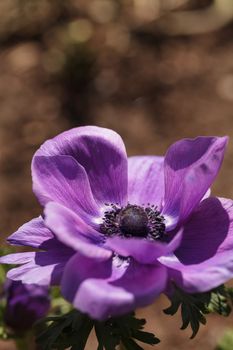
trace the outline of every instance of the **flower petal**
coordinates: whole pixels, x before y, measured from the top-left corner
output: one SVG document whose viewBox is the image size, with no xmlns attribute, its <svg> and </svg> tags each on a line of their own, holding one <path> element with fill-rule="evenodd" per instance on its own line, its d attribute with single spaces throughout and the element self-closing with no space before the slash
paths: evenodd
<svg viewBox="0 0 233 350">
<path fill-rule="evenodd" d="M 152 204 L 157 205 L 160 210 L 164 195 L 164 157 L 148 156 L 135 156 L 128 158 L 128 199 L 130 203 L 140 205 L 149 203 Z"/>
<path fill-rule="evenodd" d="M 179 231 L 176 235 L 168 244 L 157 241 L 150 241 L 142 239 L 113 237 L 106 240 L 105 246 L 110 248 L 118 254 L 124 257 L 132 257 L 140 263 L 145 264 L 152 264 L 156 263 L 157 258 L 163 255 L 167 255 L 175 251 L 180 244 L 182 237 L 182 231 Z"/>
<path fill-rule="evenodd" d="M 83 217 L 88 219 L 99 216 L 99 209 L 93 197 L 87 175 L 83 167 L 71 156 L 57 156 L 48 157 L 44 156 L 34 156 L 32 167 L 33 181 L 33 187 L 35 192 L 43 205 L 50 201 L 55 201 L 75 210 L 77 212 Z"/>
<path fill-rule="evenodd" d="M 227 142 L 227 137 L 199 137 L 195 139 L 185 139 L 177 142 L 170 147 L 166 154 L 164 163 L 165 175 L 165 202 L 163 210 L 163 214 L 167 219 L 167 229 L 170 230 L 176 227 L 177 223 L 185 220 L 199 203 L 207 191 L 210 187 L 219 171 L 223 158 Z"/>
<path fill-rule="evenodd" d="M 23 264 L 22 266 L 11 269 L 7 274 L 7 276 L 9 279 L 21 281 L 26 284 L 51 285 L 57 284 L 60 282 L 63 271 L 66 264 L 70 257 L 73 255 L 74 251 L 70 249 L 64 249 L 63 251 L 57 250 L 57 251 L 25 253 L 12 254 L 7 256 L 1 257 L 0 260 L 1 263 L 14 264 Z"/>
<path fill-rule="evenodd" d="M 124 144 L 120 136 L 115 132 L 111 130 L 94 126 L 89 126 L 85 127 L 80 127 L 67 131 L 48 141 L 43 144 L 40 149 L 36 152 L 36 156 L 40 156 L 69 155 L 73 157 L 84 167 L 90 181 L 91 188 L 95 198 L 102 204 L 106 202 L 111 203 L 118 203 L 121 205 L 125 205 L 127 201 L 127 157 Z"/>
<path fill-rule="evenodd" d="M 9 236 L 7 240 L 10 244 L 14 245 L 23 246 L 29 246 L 35 248 L 45 249 L 45 250 L 61 246 L 61 245 L 55 238 L 53 233 L 45 226 L 43 218 L 41 217 L 35 218 L 21 226 L 16 232 Z"/>
<path fill-rule="evenodd" d="M 111 316 L 121 315 L 131 311 L 138 307 L 150 304 L 164 289 L 166 285 L 166 269 L 160 266 L 141 265 L 132 260 L 129 264 L 124 262 L 120 263 L 110 259 L 106 262 L 101 262 L 76 254 L 68 263 L 65 270 L 62 281 L 62 293 L 66 299 L 73 303 L 73 305 L 81 311 L 90 315 L 93 319 L 104 320 Z"/>
<path fill-rule="evenodd" d="M 46 205 L 45 212 L 45 222 L 48 227 L 52 230 L 59 241 L 68 246 L 87 256 L 102 259 L 108 259 L 112 256 L 112 252 L 99 246 L 102 238 L 100 234 L 95 230 L 87 224 L 77 215 L 69 209 L 55 202 L 51 202 Z"/>
<path fill-rule="evenodd" d="M 35 252 L 24 252 L 22 253 L 16 253 L 10 254 L 3 256 L 0 257 L 0 263 L 3 264 L 24 264 L 32 261 L 35 257 Z"/>
<path fill-rule="evenodd" d="M 224 199 L 210 198 L 201 202 L 198 208 L 193 214 L 189 221 L 184 225 L 183 239 L 179 247 L 176 251 L 174 255 L 159 258 L 158 260 L 170 269 L 170 275 L 177 285 L 189 292 L 202 292 L 210 290 L 224 283 L 233 277 L 233 201 Z"/>
<path fill-rule="evenodd" d="M 231 214 L 233 220 L 233 208 L 231 208 L 233 202 L 230 200 L 225 202 L 215 197 L 211 197 L 201 202 L 197 209 L 186 223 L 184 226 L 183 238 L 179 248 L 177 249 L 176 254 L 180 260 L 185 262 L 185 264 L 189 264 L 200 263 L 216 255 L 219 249 L 222 249 L 222 244 L 224 248 L 226 244 L 231 244 L 230 249 L 233 249 L 233 232 L 231 232 Z"/>
</svg>

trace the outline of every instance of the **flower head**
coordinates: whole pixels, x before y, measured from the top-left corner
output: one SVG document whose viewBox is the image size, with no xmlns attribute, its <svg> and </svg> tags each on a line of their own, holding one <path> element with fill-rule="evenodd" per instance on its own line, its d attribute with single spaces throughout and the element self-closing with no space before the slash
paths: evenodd
<svg viewBox="0 0 233 350">
<path fill-rule="evenodd" d="M 6 302 L 5 319 L 6 325 L 8 326 L 16 332 L 23 332 L 31 329 L 33 324 L 40 319 L 44 317 L 48 313 L 50 306 L 50 301 L 48 293 L 48 288 L 43 286 L 39 286 L 34 284 L 28 284 L 24 285 L 19 281 L 12 281 L 8 280 L 5 285 Z"/>
<path fill-rule="evenodd" d="M 1 262 L 23 264 L 7 273 L 9 278 L 42 285 L 59 284 L 64 297 L 81 311 L 96 319 L 102 319 L 126 313 L 135 309 L 149 304 L 174 281 L 179 286 L 188 292 L 201 292 L 209 290 L 230 279 L 233 275 L 233 237 L 232 225 L 233 213 L 231 200 L 210 197 L 210 188 L 221 166 L 227 141 L 227 137 L 201 137 L 181 140 L 171 146 L 164 157 L 148 156 L 127 157 L 124 144 L 119 135 L 113 131 L 97 127 L 79 127 L 63 133 L 44 143 L 34 156 L 32 166 L 33 189 L 40 202 L 45 208 L 44 215 L 25 224 L 7 240 L 12 244 L 29 246 L 39 248 L 39 252 L 19 253 L 1 258 Z"/>
</svg>

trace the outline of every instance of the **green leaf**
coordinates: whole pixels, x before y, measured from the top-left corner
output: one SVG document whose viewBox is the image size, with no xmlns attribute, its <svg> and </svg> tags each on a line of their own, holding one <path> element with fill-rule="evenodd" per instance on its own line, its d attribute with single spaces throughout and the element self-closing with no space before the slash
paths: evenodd
<svg viewBox="0 0 233 350">
<path fill-rule="evenodd" d="M 122 342 L 125 348 L 125 350 L 143 350 L 143 348 L 138 345 L 134 340 L 126 338 L 124 338 L 123 337 Z"/>
<path fill-rule="evenodd" d="M 159 339 L 155 337 L 152 333 L 144 332 L 143 328 L 146 322 L 144 319 L 136 319 L 134 313 L 116 318 L 111 318 L 104 322 L 91 320 L 88 316 L 81 313 L 76 310 L 74 310 L 62 316 L 49 317 L 42 322 L 37 323 L 37 328 L 40 328 L 40 333 L 37 338 L 37 342 L 41 350 L 50 350 L 52 349 L 63 350 L 68 348 L 72 350 L 84 350 L 88 338 L 93 327 L 95 328 L 95 330 L 98 342 L 98 350 L 116 350 L 118 345 L 123 344 L 126 350 L 131 349 L 137 350 L 142 349 L 135 340 L 139 341 L 146 344 L 154 345 L 159 343 Z M 41 331 L 42 326 L 45 328 Z"/>
<path fill-rule="evenodd" d="M 5 325 L 4 318 L 6 303 L 6 301 L 4 297 L 2 296 L 0 296 L 0 339 L 5 340 L 6 340 L 12 337 L 8 332 Z"/>
<path fill-rule="evenodd" d="M 182 323 L 181 330 L 186 329 L 189 325 L 192 330 L 191 338 L 194 338 L 198 332 L 201 324 L 206 325 L 206 319 L 204 315 L 213 312 L 217 313 L 223 316 L 228 316 L 231 311 L 231 307 L 229 303 L 229 299 L 233 300 L 233 289 L 232 291 L 228 289 L 223 285 L 222 285 L 209 292 L 192 294 L 186 293 L 176 286 L 174 286 L 174 292 L 170 299 L 171 300 L 171 304 L 168 308 L 164 310 L 165 314 L 173 315 L 177 312 L 180 307 L 181 311 Z"/>
<path fill-rule="evenodd" d="M 43 323 L 38 323 L 37 326 L 38 327 L 44 324 L 45 330 L 38 335 L 36 340 L 39 345 L 41 349 L 46 350 L 55 349 L 59 350 L 63 350 L 67 348 L 71 348 L 71 350 L 83 350 L 85 346 L 90 333 L 95 323 L 86 316 L 87 315 L 82 314 L 76 310 L 72 310 L 72 311 L 62 316 L 53 317 L 49 317 L 45 319 Z"/>
<path fill-rule="evenodd" d="M 152 345 L 156 345 L 156 344 L 160 343 L 160 341 L 159 339 L 155 337 L 155 335 L 151 333 L 138 330 L 135 330 L 133 333 L 133 337 L 138 340 L 144 343 Z"/>
<path fill-rule="evenodd" d="M 233 302 L 233 288 L 227 287 L 225 287 L 225 288 L 227 295 L 228 298 L 231 303 L 232 306 Z"/>
<path fill-rule="evenodd" d="M 153 345 L 157 344 L 161 341 L 153 335 L 155 334 L 142 331 L 146 321 L 143 319 L 137 319 L 133 313 L 116 318 L 112 318 L 105 322 L 95 322 L 95 329 L 100 349 L 115 350 L 118 345 L 122 343 L 126 350 L 130 349 L 142 349 L 135 341 L 136 340 L 146 344 Z"/>
<path fill-rule="evenodd" d="M 210 301 L 208 307 L 209 312 L 214 312 L 219 314 L 223 316 L 229 316 L 231 309 L 230 302 L 232 303 L 231 295 L 231 291 L 230 288 L 227 288 L 223 285 L 222 285 L 212 290 L 211 295 Z"/>
</svg>

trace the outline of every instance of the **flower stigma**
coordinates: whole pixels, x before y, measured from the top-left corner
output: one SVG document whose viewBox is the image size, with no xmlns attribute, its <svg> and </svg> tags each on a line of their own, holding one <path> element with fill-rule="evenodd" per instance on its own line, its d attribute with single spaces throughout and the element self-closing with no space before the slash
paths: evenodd
<svg viewBox="0 0 233 350">
<path fill-rule="evenodd" d="M 145 238 L 151 240 L 157 240 L 162 238 L 165 232 L 165 219 L 160 213 L 154 205 L 141 206 L 129 204 L 122 208 L 117 205 L 119 204 L 106 204 L 109 208 L 105 211 L 102 224 L 100 225 L 100 229 L 102 233 L 108 236 L 113 236 L 117 235 L 127 237 Z"/>
</svg>

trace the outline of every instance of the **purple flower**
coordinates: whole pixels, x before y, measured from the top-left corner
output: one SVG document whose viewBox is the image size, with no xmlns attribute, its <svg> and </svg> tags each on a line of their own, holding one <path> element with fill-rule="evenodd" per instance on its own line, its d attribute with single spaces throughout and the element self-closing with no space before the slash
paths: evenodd
<svg viewBox="0 0 233 350">
<path fill-rule="evenodd" d="M 7 325 L 16 332 L 23 332 L 28 330 L 32 328 L 33 324 L 40 319 L 46 316 L 49 310 L 50 306 L 50 301 L 48 293 L 48 289 L 44 286 L 40 286 L 33 284 L 29 284 L 25 285 L 18 281 L 12 281 L 8 280 L 5 286 L 6 302 L 6 306 L 4 318 Z"/>
<path fill-rule="evenodd" d="M 23 264 L 7 273 L 9 278 L 42 285 L 59 284 L 64 297 L 81 311 L 96 319 L 103 319 L 125 313 L 149 304 L 173 281 L 186 292 L 202 292 L 207 291 L 229 280 L 233 275 L 233 208 L 231 200 L 211 197 L 209 190 L 221 166 L 227 142 L 227 137 L 201 137 L 181 140 L 171 146 L 164 157 L 146 156 L 127 157 L 123 141 L 118 134 L 113 131 L 97 127 L 80 127 L 63 133 L 44 143 L 34 156 L 32 164 L 33 189 L 40 202 L 45 208 L 45 216 L 34 219 L 24 225 L 7 240 L 12 244 L 30 246 L 42 251 L 13 254 L 2 258 L 1 262 L 6 263 Z"/>
</svg>

